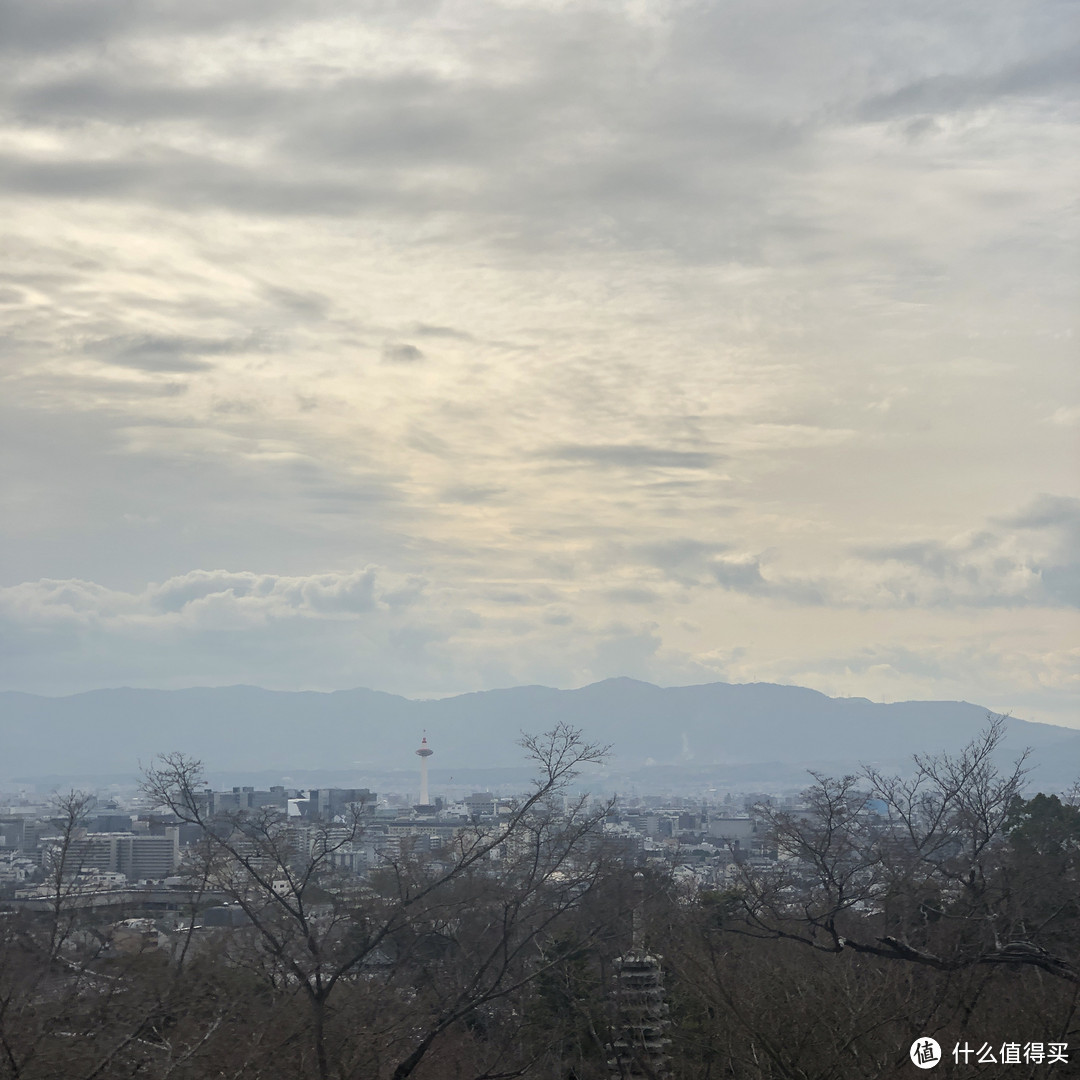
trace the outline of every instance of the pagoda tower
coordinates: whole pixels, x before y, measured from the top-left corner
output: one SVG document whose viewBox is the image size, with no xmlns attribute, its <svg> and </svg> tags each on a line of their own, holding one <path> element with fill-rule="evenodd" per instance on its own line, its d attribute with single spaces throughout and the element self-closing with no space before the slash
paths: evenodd
<svg viewBox="0 0 1080 1080">
<path fill-rule="evenodd" d="M 642 913 L 644 876 L 639 872 L 634 876 L 637 899 L 633 913 L 633 932 L 630 952 L 614 960 L 615 984 L 612 996 L 615 1010 L 614 1038 L 611 1045 L 615 1056 L 609 1062 L 612 1080 L 626 1080 L 639 1077 L 661 1080 L 670 1076 L 666 1048 L 671 1041 L 663 1035 L 669 1021 L 660 957 L 649 953 L 645 947 L 642 923 Z"/>
</svg>

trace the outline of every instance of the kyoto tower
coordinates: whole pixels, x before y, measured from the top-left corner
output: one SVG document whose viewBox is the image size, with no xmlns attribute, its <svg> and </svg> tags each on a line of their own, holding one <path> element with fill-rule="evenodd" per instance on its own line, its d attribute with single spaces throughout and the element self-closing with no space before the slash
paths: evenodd
<svg viewBox="0 0 1080 1080">
<path fill-rule="evenodd" d="M 430 804 L 429 798 L 428 777 L 428 758 L 434 753 L 427 745 L 426 733 L 422 739 L 421 747 L 414 752 L 421 758 L 421 778 L 420 805 L 426 806 Z"/>
</svg>

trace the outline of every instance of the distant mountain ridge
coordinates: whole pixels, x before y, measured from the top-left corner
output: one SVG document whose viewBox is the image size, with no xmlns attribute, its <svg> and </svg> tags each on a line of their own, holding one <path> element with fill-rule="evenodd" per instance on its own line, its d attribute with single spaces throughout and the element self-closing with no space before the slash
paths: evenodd
<svg viewBox="0 0 1080 1080">
<path fill-rule="evenodd" d="M 588 740 L 612 745 L 609 769 L 625 771 L 653 767 L 696 774 L 710 765 L 729 770 L 769 763 L 831 770 L 873 761 L 888 765 L 916 753 L 954 752 L 985 725 L 987 709 L 964 702 L 917 701 L 883 704 L 860 698 L 832 698 L 808 688 L 770 684 L 707 684 L 667 688 L 619 677 L 573 690 L 531 686 L 477 692 L 436 700 L 414 700 L 364 688 L 332 692 L 274 691 L 245 686 L 175 690 L 107 689 L 57 699 L 15 692 L 0 692 L 0 779 L 135 772 L 155 755 L 177 749 L 200 758 L 214 771 L 311 770 L 331 768 L 408 769 L 424 729 L 436 754 L 431 765 L 446 768 L 521 766 L 520 732 L 540 732 L 563 720 L 582 728 Z M 1030 746 L 1044 788 L 1061 788 L 1080 776 L 1080 730 L 1011 719 L 1004 754 L 1015 756 Z"/>
</svg>

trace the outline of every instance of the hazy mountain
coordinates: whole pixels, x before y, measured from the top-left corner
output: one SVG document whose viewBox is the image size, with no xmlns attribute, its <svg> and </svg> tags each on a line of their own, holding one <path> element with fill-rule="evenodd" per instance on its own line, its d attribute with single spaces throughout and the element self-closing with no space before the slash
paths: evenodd
<svg viewBox="0 0 1080 1080">
<path fill-rule="evenodd" d="M 535 686 L 474 693 L 433 701 L 417 701 L 365 689 L 331 692 L 278 692 L 243 686 L 166 691 L 111 688 L 58 699 L 10 692 L 0 694 L 0 779 L 131 774 L 157 754 L 177 749 L 200 758 L 215 773 L 331 771 L 336 776 L 413 768 L 412 754 L 425 728 L 435 752 L 432 768 L 464 771 L 522 765 L 522 752 L 516 744 L 522 731 L 540 732 L 562 719 L 584 729 L 589 740 L 612 744 L 608 773 L 667 783 L 682 779 L 796 777 L 814 766 L 836 772 L 863 762 L 902 763 L 913 753 L 955 750 L 977 733 L 986 720 L 985 708 L 962 702 L 873 703 L 865 699 L 835 699 L 805 688 L 767 684 L 714 684 L 663 688 L 622 677 L 567 691 Z M 1012 755 L 1032 746 L 1036 782 L 1047 788 L 1065 787 L 1080 775 L 1080 731 L 1012 719 L 1005 752 Z"/>
</svg>

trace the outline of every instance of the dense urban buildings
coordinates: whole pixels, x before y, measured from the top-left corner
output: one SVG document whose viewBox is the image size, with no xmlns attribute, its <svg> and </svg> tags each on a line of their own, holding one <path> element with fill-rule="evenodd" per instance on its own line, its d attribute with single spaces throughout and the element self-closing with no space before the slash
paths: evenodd
<svg viewBox="0 0 1080 1080">
<path fill-rule="evenodd" d="M 911 1002 L 930 993 L 935 1034 L 951 1038 L 956 1076 L 967 1076 L 968 1029 L 974 1024 L 1017 1032 L 994 1051 L 995 1061 L 1068 1064 L 1073 991 L 1080 982 L 1075 891 L 1080 881 L 1080 807 L 1056 795 L 1022 795 L 1023 766 L 1003 771 L 993 759 L 1002 723 L 995 722 L 960 754 L 919 759 L 911 775 L 814 776 L 803 791 L 598 797 L 579 786 L 577 768 L 603 754 L 565 726 L 525 742 L 539 774 L 530 786 L 468 792 L 376 792 L 367 787 L 207 787 L 190 759 L 170 754 L 151 767 L 139 792 L 6 797 L 0 805 L 0 981 L 15 1009 L 0 1015 L 0 1029 L 23 1078 L 80 1075 L 97 1067 L 78 1055 L 106 1040 L 120 1072 L 196 1080 L 227 1060 L 233 1076 L 326 1078 L 354 1074 L 393 1080 L 516 1074 L 541 1080 L 621 1080 L 632 1077 L 702 1080 L 720 1074 L 751 1080 L 778 1080 L 812 1059 L 830 1075 L 894 1075 L 922 1034 L 908 1023 Z M 87 1043 L 58 1037 L 82 1025 L 96 1033 Z M 850 1053 L 850 1070 L 830 1073 L 825 1066 Z M 176 1073 L 173 1052 L 199 1065 Z"/>
</svg>

